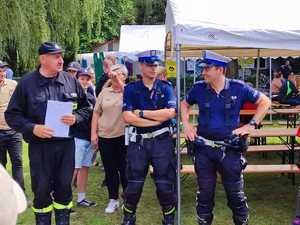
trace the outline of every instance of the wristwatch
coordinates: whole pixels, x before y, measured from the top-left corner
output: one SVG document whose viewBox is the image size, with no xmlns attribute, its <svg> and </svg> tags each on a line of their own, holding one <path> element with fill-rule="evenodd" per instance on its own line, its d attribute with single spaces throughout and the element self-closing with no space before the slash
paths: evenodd
<svg viewBox="0 0 300 225">
<path fill-rule="evenodd" d="M 258 124 L 256 123 L 255 119 L 251 119 L 249 122 L 249 125 L 254 126 L 254 128 L 257 128 Z"/>
<path fill-rule="evenodd" d="M 140 118 L 144 118 L 144 115 L 143 110 L 140 110 L 139 112 L 139 116 Z"/>
</svg>

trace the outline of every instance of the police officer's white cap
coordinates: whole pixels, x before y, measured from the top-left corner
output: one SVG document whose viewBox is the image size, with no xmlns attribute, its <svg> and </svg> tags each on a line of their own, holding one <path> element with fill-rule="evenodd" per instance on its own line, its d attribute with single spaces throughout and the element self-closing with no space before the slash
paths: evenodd
<svg viewBox="0 0 300 225">
<path fill-rule="evenodd" d="M 149 65 L 159 65 L 161 61 L 161 58 L 162 52 L 158 50 L 149 50 L 147 51 L 141 52 L 137 54 L 138 60 L 141 63 Z"/>
<path fill-rule="evenodd" d="M 203 58 L 202 62 L 202 66 L 214 64 L 213 65 L 224 67 L 227 67 L 228 63 L 233 60 L 227 57 L 216 53 L 212 51 L 206 50 L 202 52 L 202 56 Z"/>
</svg>

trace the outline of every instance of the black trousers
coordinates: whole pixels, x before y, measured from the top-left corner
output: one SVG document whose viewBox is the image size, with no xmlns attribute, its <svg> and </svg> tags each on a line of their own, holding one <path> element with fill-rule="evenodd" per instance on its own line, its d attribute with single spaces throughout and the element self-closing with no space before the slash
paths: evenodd
<svg viewBox="0 0 300 225">
<path fill-rule="evenodd" d="M 69 205 L 72 200 L 72 191 L 71 184 L 75 163 L 75 145 L 73 139 L 63 139 L 65 140 L 43 142 L 33 143 L 29 143 L 29 154 L 30 166 L 32 189 L 34 197 L 33 207 L 37 209 L 44 209 L 52 205 L 53 201 L 64 206 Z"/>
<path fill-rule="evenodd" d="M 119 193 L 119 188 L 120 182 L 124 191 L 127 187 L 126 164 L 126 149 L 124 135 L 116 138 L 99 138 L 99 144 L 100 152 L 105 172 L 105 177 L 109 195 L 109 199 L 118 199 Z"/>
<path fill-rule="evenodd" d="M 22 137 L 21 133 L 16 132 L 12 130 L 0 130 L 0 163 L 5 167 L 6 167 L 7 161 L 7 154 L 8 152 L 11 161 L 12 167 L 12 175 L 14 179 L 21 187 L 25 192 L 24 179 L 23 172 L 22 151 Z"/>
</svg>

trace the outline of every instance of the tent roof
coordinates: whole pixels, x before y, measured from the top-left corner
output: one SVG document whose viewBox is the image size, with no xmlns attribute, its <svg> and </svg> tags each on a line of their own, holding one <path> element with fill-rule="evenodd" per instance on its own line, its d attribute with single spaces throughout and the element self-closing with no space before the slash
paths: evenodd
<svg viewBox="0 0 300 225">
<path fill-rule="evenodd" d="M 119 51 L 122 52 L 139 52 L 149 50 L 157 50 L 164 51 L 165 45 L 166 30 L 165 25 L 122 25 L 121 28 L 120 38 Z"/>
<path fill-rule="evenodd" d="M 218 0 L 203 1 L 195 0 L 168 0 L 166 11 L 166 27 L 168 34 L 166 42 L 166 49 L 167 56 L 173 55 L 170 52 L 175 44 L 182 44 L 182 56 L 200 56 L 200 49 L 206 49 L 219 50 L 223 54 L 232 57 L 238 57 L 243 56 L 250 57 L 257 56 L 257 49 L 260 49 L 260 56 L 271 56 L 275 57 L 280 56 L 300 56 L 300 15 L 297 11 L 299 8 L 300 2 L 292 0 L 285 0 L 284 3 L 279 1 L 271 1 L 251 0 L 250 2 L 231 0 L 222 1 Z"/>
</svg>

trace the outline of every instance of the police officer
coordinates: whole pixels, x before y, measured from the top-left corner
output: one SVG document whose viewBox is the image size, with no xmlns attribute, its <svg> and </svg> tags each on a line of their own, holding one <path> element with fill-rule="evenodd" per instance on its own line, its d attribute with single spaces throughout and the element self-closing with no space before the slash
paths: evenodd
<svg viewBox="0 0 300 225">
<path fill-rule="evenodd" d="M 69 225 L 69 213 L 72 206 L 72 194 L 71 183 L 74 167 L 74 142 L 73 138 L 61 138 L 53 136 L 53 130 L 44 125 L 47 105 L 47 100 L 66 101 L 73 101 L 74 114 L 63 116 L 61 119 L 64 124 L 71 126 L 70 133 L 72 134 L 74 126 L 82 121 L 88 114 L 88 109 L 89 105 L 83 90 L 77 80 L 73 77 L 62 71 L 63 67 L 63 62 L 62 54 L 64 50 L 57 44 L 53 42 L 43 42 L 39 48 L 39 59 L 40 65 L 38 69 L 25 75 L 18 84 L 8 106 L 5 116 L 8 125 L 17 131 L 23 133 L 24 138 L 29 144 L 29 154 L 31 178 L 32 189 L 34 196 L 33 210 L 36 216 L 36 225 L 51 225 L 51 212 L 54 207 L 57 225 Z"/>
<path fill-rule="evenodd" d="M 123 206 L 124 216 L 122 225 L 135 225 L 136 218 L 135 213 L 142 191 L 149 164 L 153 165 L 153 176 L 156 187 L 157 196 L 161 205 L 164 217 L 162 223 L 165 225 L 173 225 L 175 213 L 176 197 L 174 182 L 176 178 L 174 149 L 169 129 L 170 121 L 175 115 L 176 102 L 172 87 L 169 82 L 156 79 L 158 72 L 158 66 L 160 62 L 160 58 L 157 51 L 145 51 L 139 55 L 139 61 L 141 66 L 142 76 L 142 80 L 137 81 L 129 84 L 125 87 L 123 102 L 123 117 L 126 123 L 130 124 L 135 132 L 129 134 L 130 138 L 127 153 L 127 167 L 128 185 L 124 193 L 124 204 Z"/>
<path fill-rule="evenodd" d="M 198 183 L 197 202 L 196 208 L 198 216 L 197 218 L 199 225 L 211 225 L 213 218 L 214 197 L 216 182 L 216 171 L 221 175 L 229 206 L 233 213 L 234 225 L 244 225 L 248 224 L 248 209 L 245 195 L 243 189 L 242 163 L 244 159 L 241 152 L 229 147 L 224 148 L 219 145 L 216 145 L 214 141 L 222 141 L 234 134 L 241 136 L 248 134 L 262 120 L 270 105 L 270 100 L 263 94 L 246 85 L 244 82 L 225 78 L 226 69 L 228 64 L 231 60 L 228 58 L 210 51 L 203 51 L 202 73 L 205 80 L 195 83 L 181 104 L 181 113 L 185 137 L 189 140 L 194 141 L 196 137 L 201 140 L 202 145 L 196 145 L 195 156 L 195 168 Z M 239 112 L 245 101 L 247 101 L 257 104 L 257 109 L 255 114 L 250 123 L 239 128 Z M 189 109 L 192 104 L 197 104 L 199 108 L 199 113 L 197 131 L 189 122 Z"/>
</svg>

